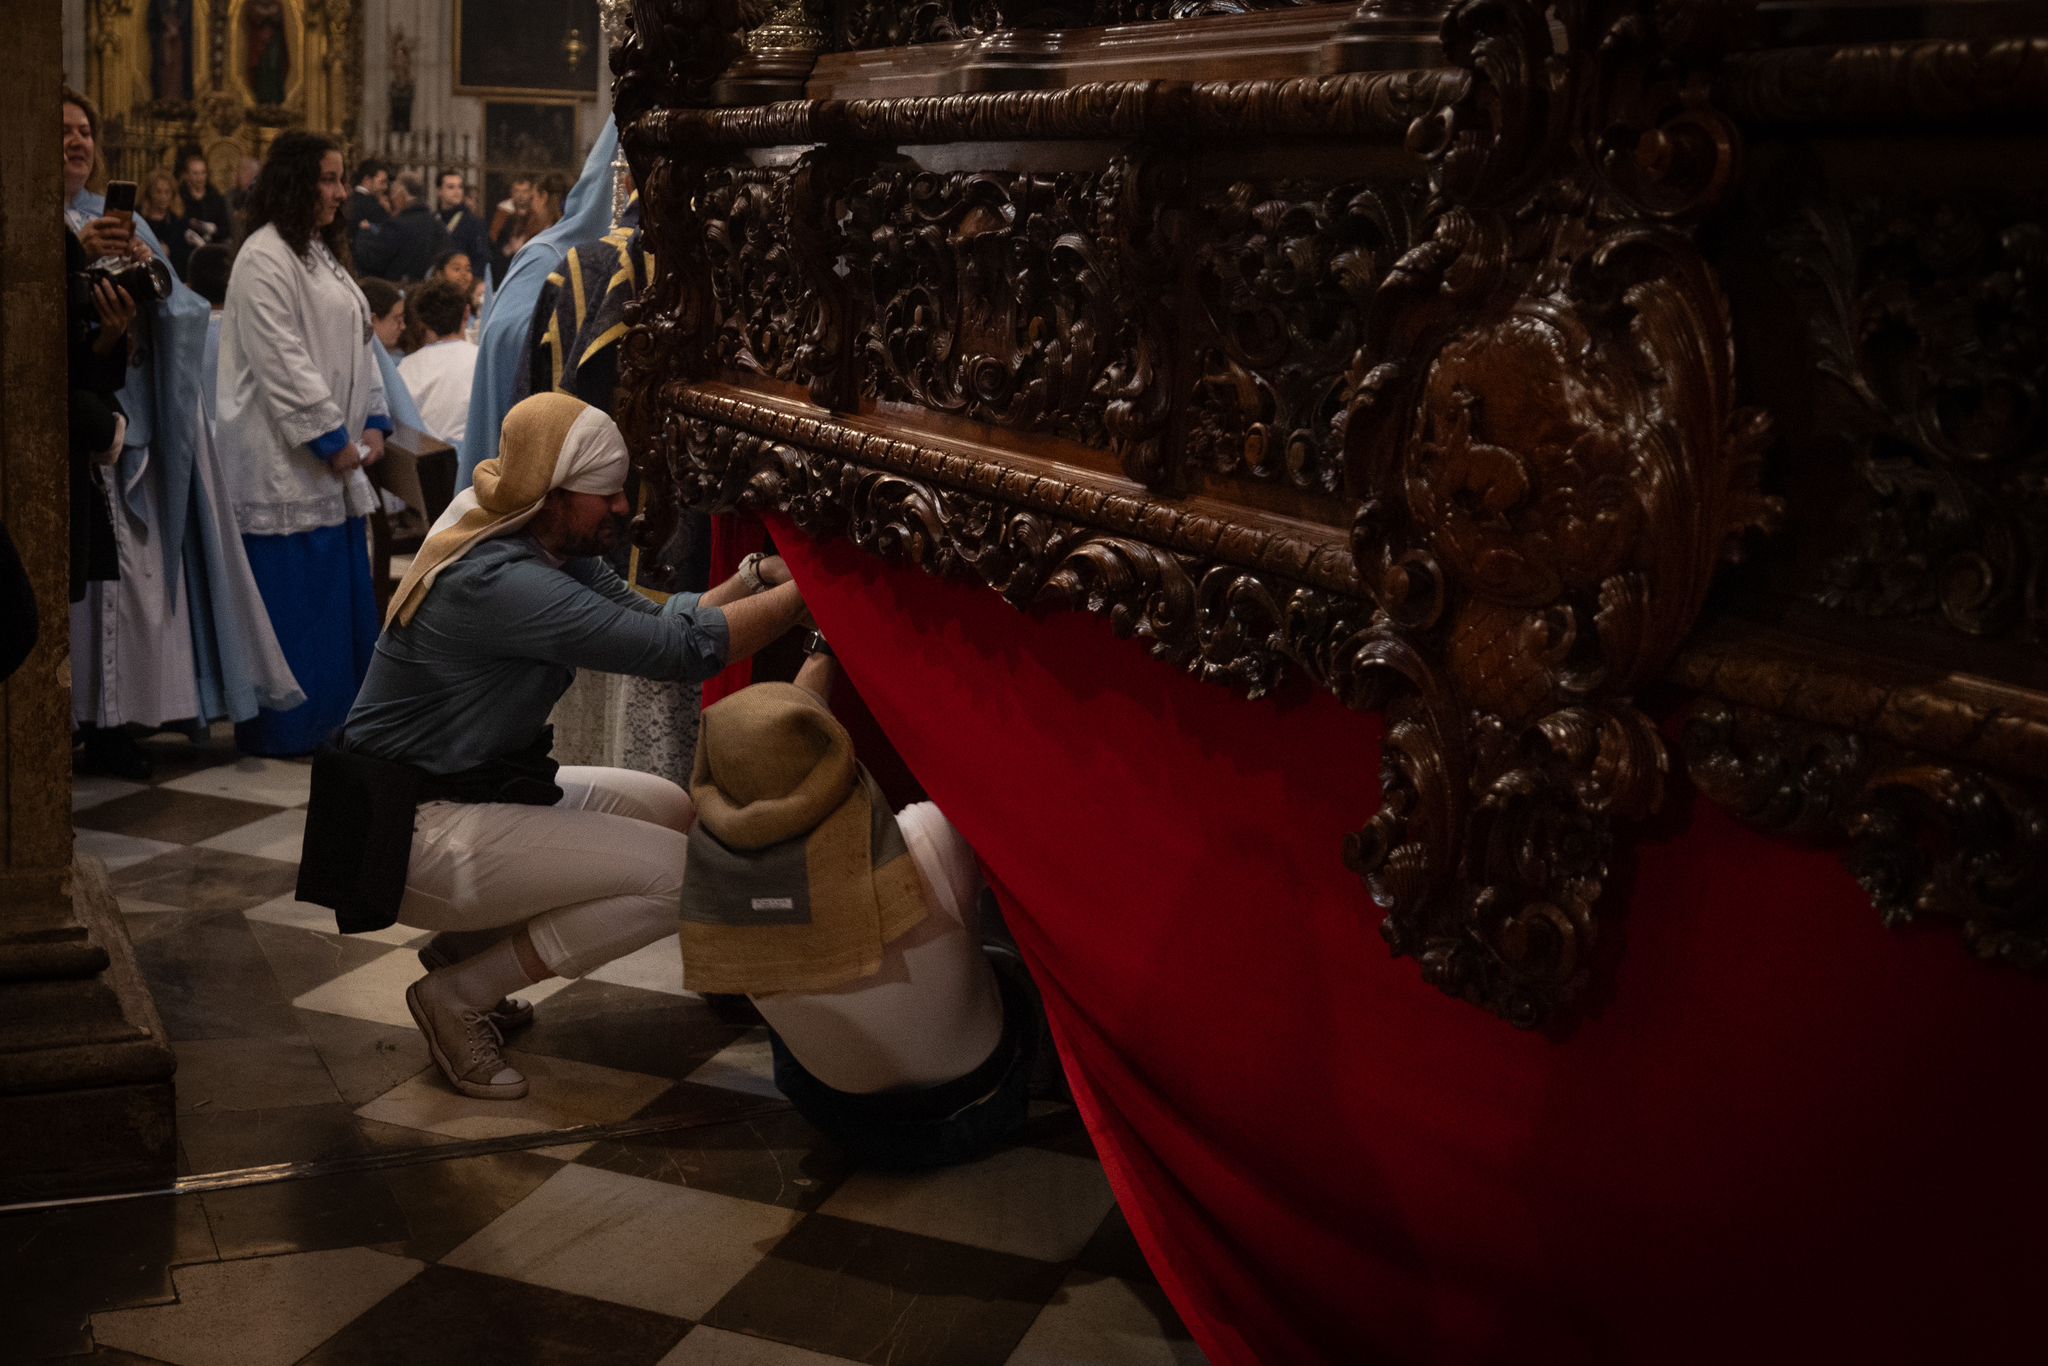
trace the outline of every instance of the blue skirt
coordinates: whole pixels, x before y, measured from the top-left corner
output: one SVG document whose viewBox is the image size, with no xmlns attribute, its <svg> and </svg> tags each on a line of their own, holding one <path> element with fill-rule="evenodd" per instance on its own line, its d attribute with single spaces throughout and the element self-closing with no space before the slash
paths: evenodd
<svg viewBox="0 0 2048 1366">
<path fill-rule="evenodd" d="M 372 658 L 380 624 L 369 559 L 365 518 L 351 518 L 342 525 L 288 535 L 243 535 L 247 556 L 279 644 L 308 701 L 288 711 L 261 710 L 254 720 L 236 725 L 237 745 L 247 753 L 280 757 L 311 754 L 344 722 Z"/>
</svg>

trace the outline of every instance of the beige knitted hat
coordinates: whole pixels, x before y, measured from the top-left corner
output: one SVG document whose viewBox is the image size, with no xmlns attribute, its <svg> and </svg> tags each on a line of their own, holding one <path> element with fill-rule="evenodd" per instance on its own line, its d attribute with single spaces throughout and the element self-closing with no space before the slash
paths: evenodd
<svg viewBox="0 0 2048 1366">
<path fill-rule="evenodd" d="M 791 683 L 763 683 L 736 692 L 705 711 L 690 789 L 699 817 L 691 832 L 681 906 L 685 986 L 692 991 L 760 993 L 827 990 L 872 974 L 880 967 L 883 946 L 920 923 L 928 912 L 929 900 L 893 815 L 870 775 L 856 762 L 850 737 L 815 695 Z"/>
</svg>

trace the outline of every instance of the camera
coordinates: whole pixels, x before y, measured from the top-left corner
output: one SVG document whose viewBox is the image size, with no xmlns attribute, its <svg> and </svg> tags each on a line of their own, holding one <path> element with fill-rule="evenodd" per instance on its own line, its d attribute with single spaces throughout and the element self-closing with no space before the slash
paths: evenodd
<svg viewBox="0 0 2048 1366">
<path fill-rule="evenodd" d="M 169 299 L 175 285 L 169 267 L 159 258 L 153 257 L 147 264 L 123 257 L 107 257 L 91 263 L 85 268 L 84 275 L 89 286 L 94 287 L 102 280 L 108 280 L 126 291 L 138 304 Z"/>
<path fill-rule="evenodd" d="M 124 256 L 106 256 L 92 262 L 84 269 L 88 287 L 95 287 L 103 278 L 124 289 L 137 304 L 169 299 L 175 287 L 175 280 L 168 265 L 153 253 L 148 262 L 139 262 Z M 131 181 L 115 181 L 108 185 L 105 200 L 105 214 L 132 224 L 137 194 L 136 184 Z"/>
</svg>

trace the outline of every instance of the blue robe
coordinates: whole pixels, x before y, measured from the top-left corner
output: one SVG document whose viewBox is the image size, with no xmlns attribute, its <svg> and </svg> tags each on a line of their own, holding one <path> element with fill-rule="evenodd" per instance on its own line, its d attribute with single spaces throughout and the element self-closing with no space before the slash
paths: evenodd
<svg viewBox="0 0 2048 1366">
<path fill-rule="evenodd" d="M 528 347 L 530 327 L 549 276 L 560 268 L 571 247 L 603 236 L 611 222 L 613 178 L 612 163 L 618 147 L 617 125 L 609 121 L 588 155 L 560 221 L 534 238 L 516 255 L 486 309 L 480 328 L 478 357 L 471 393 L 471 403 L 456 481 L 457 493 L 470 486 L 476 465 L 496 456 L 504 416 L 519 399 L 520 366 Z"/>
</svg>

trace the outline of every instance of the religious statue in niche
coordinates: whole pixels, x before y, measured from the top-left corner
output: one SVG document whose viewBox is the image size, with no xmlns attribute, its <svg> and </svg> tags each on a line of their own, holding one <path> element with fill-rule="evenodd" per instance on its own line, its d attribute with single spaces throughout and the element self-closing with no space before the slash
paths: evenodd
<svg viewBox="0 0 2048 1366">
<path fill-rule="evenodd" d="M 290 71 L 290 57 L 287 44 L 287 20 L 283 0 L 249 0 L 243 11 L 244 73 L 252 99 L 259 105 L 281 105 L 285 101 Z"/>
<path fill-rule="evenodd" d="M 149 41 L 151 89 L 156 100 L 168 102 L 190 101 L 193 96 L 193 0 L 151 0 L 148 10 L 147 27 Z"/>
<path fill-rule="evenodd" d="M 388 88 L 388 127 L 391 132 L 401 134 L 410 133 L 415 90 L 411 42 L 402 28 L 395 28 L 391 34 L 390 73 Z"/>
</svg>

